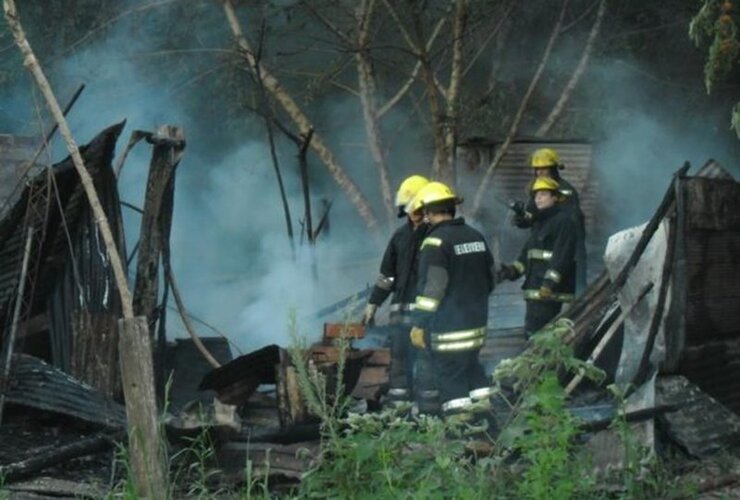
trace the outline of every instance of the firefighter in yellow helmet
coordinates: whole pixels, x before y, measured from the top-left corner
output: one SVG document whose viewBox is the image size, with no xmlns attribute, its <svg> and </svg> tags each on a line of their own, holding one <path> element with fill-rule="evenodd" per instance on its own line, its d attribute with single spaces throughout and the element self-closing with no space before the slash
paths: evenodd
<svg viewBox="0 0 740 500">
<path fill-rule="evenodd" d="M 540 148 L 535 151 L 530 158 L 530 165 L 534 172 L 534 177 L 529 186 L 530 190 L 533 184 L 537 179 L 544 178 L 552 179 L 558 183 L 558 190 L 561 200 L 561 206 L 567 209 L 575 221 L 578 231 L 576 282 L 576 288 L 579 293 L 583 292 L 587 285 L 587 257 L 585 243 L 585 218 L 580 206 L 579 195 L 575 187 L 560 176 L 560 170 L 564 168 L 559 155 L 556 150 L 549 148 Z M 531 195 L 527 204 L 519 202 L 514 207 L 515 214 L 513 221 L 516 226 L 522 228 L 531 228 L 538 215 L 538 210 L 534 202 L 534 196 Z"/>
<path fill-rule="evenodd" d="M 547 324 L 561 311 L 563 304 L 573 300 L 576 282 L 576 254 L 578 239 L 578 230 L 576 224 L 567 207 L 559 185 L 554 179 L 546 177 L 538 177 L 531 187 L 538 214 L 533 223 L 531 233 L 518 258 L 512 265 L 504 265 L 499 272 L 499 280 L 507 279 L 515 280 L 524 274 L 525 280 L 522 287 L 526 304 L 525 333 L 528 338 Z"/>
<path fill-rule="evenodd" d="M 391 343 L 391 361 L 390 365 L 388 401 L 393 402 L 411 400 L 412 363 L 408 335 L 411 326 L 410 313 L 416 294 L 415 289 L 417 277 L 418 250 L 428 227 L 423 222 L 423 215 L 420 211 L 416 213 L 406 210 L 412 200 L 421 188 L 429 183 L 428 179 L 419 175 L 413 175 L 404 180 L 398 189 L 395 201 L 399 217 L 406 217 L 405 222 L 393 234 L 388 244 L 382 259 L 379 276 L 368 300 L 362 320 L 363 324 L 372 325 L 377 309 L 393 293 L 390 309 Z"/>
<path fill-rule="evenodd" d="M 414 327 L 411 331 L 412 344 L 425 352 L 431 361 L 431 373 L 418 373 L 418 385 L 423 387 L 436 386 L 444 413 L 465 411 L 472 403 L 469 397 L 470 392 L 490 385 L 477 357 L 485 340 L 488 317 L 488 298 L 494 287 L 493 258 L 483 235 L 465 223 L 464 218 L 456 218 L 456 207 L 461 201 L 449 187 L 439 182 L 431 182 L 420 190 L 412 206 L 423 210 L 430 228 L 421 246 L 417 292 L 413 313 Z M 423 372 L 423 366 L 417 366 L 417 372 Z"/>
</svg>

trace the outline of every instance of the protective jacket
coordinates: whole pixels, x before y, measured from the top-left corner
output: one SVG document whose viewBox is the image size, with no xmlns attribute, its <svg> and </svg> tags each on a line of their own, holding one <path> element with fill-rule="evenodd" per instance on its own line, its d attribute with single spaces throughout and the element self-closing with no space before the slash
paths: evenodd
<svg viewBox="0 0 740 500">
<path fill-rule="evenodd" d="M 576 259 L 577 266 L 576 271 L 576 282 L 579 293 L 586 289 L 587 281 L 587 254 L 585 242 L 586 237 L 585 230 L 585 217 L 581 209 L 578 191 L 569 182 L 560 177 L 556 179 L 559 185 L 559 192 L 565 200 L 559 205 L 569 212 L 575 223 L 577 230 Z M 537 208 L 534 201 L 534 195 L 531 195 L 526 205 L 524 217 L 515 217 L 514 222 L 517 227 L 522 228 L 530 228 L 541 217 L 540 212 Z"/>
<path fill-rule="evenodd" d="M 539 289 L 544 286 L 552 290 L 553 295 L 545 300 L 561 302 L 571 302 L 574 297 L 576 277 L 576 249 L 578 241 L 578 229 L 567 207 L 556 205 L 550 208 L 539 211 L 538 219 L 534 222 L 530 236 L 523 248 L 518 259 L 513 265 L 525 278 L 523 286 L 525 300 L 541 300 Z"/>
<path fill-rule="evenodd" d="M 419 264 L 419 279 L 413 313 L 414 324 L 424 329 L 427 334 L 432 351 L 444 352 L 477 350 L 483 345 L 488 317 L 488 297 L 494 287 L 493 268 L 493 258 L 484 237 L 476 230 L 465 224 L 464 219 L 458 218 L 437 224 L 431 228 L 422 243 Z"/>
<path fill-rule="evenodd" d="M 391 307 L 392 317 L 398 314 L 409 315 L 411 306 L 415 301 L 418 270 L 418 254 L 421 243 L 428 230 L 428 226 L 424 224 L 414 228 L 411 222 L 407 220 L 407 223 L 397 229 L 392 236 L 385 251 L 381 264 L 380 273 L 369 299 L 368 303 L 380 306 L 392 292 Z"/>
</svg>

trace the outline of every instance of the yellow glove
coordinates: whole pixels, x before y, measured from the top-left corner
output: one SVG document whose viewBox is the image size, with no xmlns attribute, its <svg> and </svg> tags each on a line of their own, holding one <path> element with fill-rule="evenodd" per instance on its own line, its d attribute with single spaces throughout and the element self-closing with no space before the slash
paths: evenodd
<svg viewBox="0 0 740 500">
<path fill-rule="evenodd" d="M 414 347 L 421 349 L 425 349 L 426 345 L 424 339 L 424 329 L 414 326 L 411 330 L 409 335 L 411 343 Z"/>
<path fill-rule="evenodd" d="M 552 289 L 546 286 L 543 286 L 539 288 L 539 293 L 540 299 L 546 300 L 552 297 L 553 291 L 552 293 Z"/>
</svg>

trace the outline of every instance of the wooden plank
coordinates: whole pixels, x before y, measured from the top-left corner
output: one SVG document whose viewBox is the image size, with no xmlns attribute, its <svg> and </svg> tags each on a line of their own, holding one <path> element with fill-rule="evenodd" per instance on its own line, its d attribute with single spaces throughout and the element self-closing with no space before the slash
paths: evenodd
<svg viewBox="0 0 740 500">
<path fill-rule="evenodd" d="M 365 326 L 359 323 L 324 323 L 324 339 L 348 338 L 351 339 L 362 339 L 365 335 Z"/>
</svg>

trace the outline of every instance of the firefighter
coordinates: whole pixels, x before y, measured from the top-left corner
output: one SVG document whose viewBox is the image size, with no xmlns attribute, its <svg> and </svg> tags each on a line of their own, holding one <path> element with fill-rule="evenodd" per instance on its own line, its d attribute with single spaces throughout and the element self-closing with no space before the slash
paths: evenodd
<svg viewBox="0 0 740 500">
<path fill-rule="evenodd" d="M 379 276 L 368 300 L 361 323 L 372 326 L 377 309 L 393 293 L 390 307 L 391 345 L 391 355 L 388 400 L 394 402 L 410 400 L 412 384 L 412 370 L 408 334 L 411 325 L 410 311 L 416 295 L 415 288 L 417 277 L 418 251 L 426 230 L 422 213 L 407 212 L 407 207 L 419 190 L 430 181 L 424 177 L 419 175 L 413 175 L 402 182 L 397 192 L 396 201 L 398 216 L 406 218 L 406 222 L 394 232 L 387 246 L 381 263 Z"/>
<path fill-rule="evenodd" d="M 488 297 L 493 289 L 493 258 L 484 237 L 477 231 L 466 224 L 463 218 L 455 218 L 457 204 L 462 202 L 449 187 L 439 182 L 431 182 L 421 189 L 414 203 L 414 208 L 421 207 L 430 226 L 427 236 L 422 242 L 419 260 L 419 277 L 413 313 L 414 325 L 410 333 L 411 343 L 430 356 L 432 373 L 419 374 L 419 385 L 436 385 L 443 414 L 458 413 L 471 405 L 470 392 L 482 388 L 490 386 L 477 357 L 485 340 L 488 315 Z M 436 380 L 436 384 L 429 380 L 431 374 Z"/>
<path fill-rule="evenodd" d="M 543 327 L 561 312 L 563 304 L 573 300 L 576 282 L 576 259 L 578 239 L 578 229 L 561 193 L 559 185 L 554 179 L 547 177 L 538 177 L 531 187 L 538 214 L 533 223 L 530 237 L 524 246 L 517 261 L 510 265 L 504 265 L 499 272 L 498 279 L 517 280 L 522 274 L 526 277 L 522 287 L 526 303 L 525 334 L 528 338 Z"/>
<path fill-rule="evenodd" d="M 580 206 L 580 199 L 577 191 L 571 184 L 561 177 L 559 171 L 564 167 L 557 152 L 550 148 L 540 148 L 533 153 L 530 160 L 530 165 L 534 171 L 534 178 L 530 184 L 530 188 L 535 181 L 540 178 L 551 178 L 559 184 L 559 193 L 562 199 L 561 205 L 569 209 L 578 229 L 576 281 L 576 288 L 579 293 L 585 290 L 587 283 L 587 257 L 585 243 L 585 218 Z M 539 216 L 538 210 L 534 202 L 534 197 L 532 193 L 526 206 L 521 202 L 515 203 L 513 207 L 515 214 L 512 222 L 519 228 L 530 228 Z"/>
</svg>

